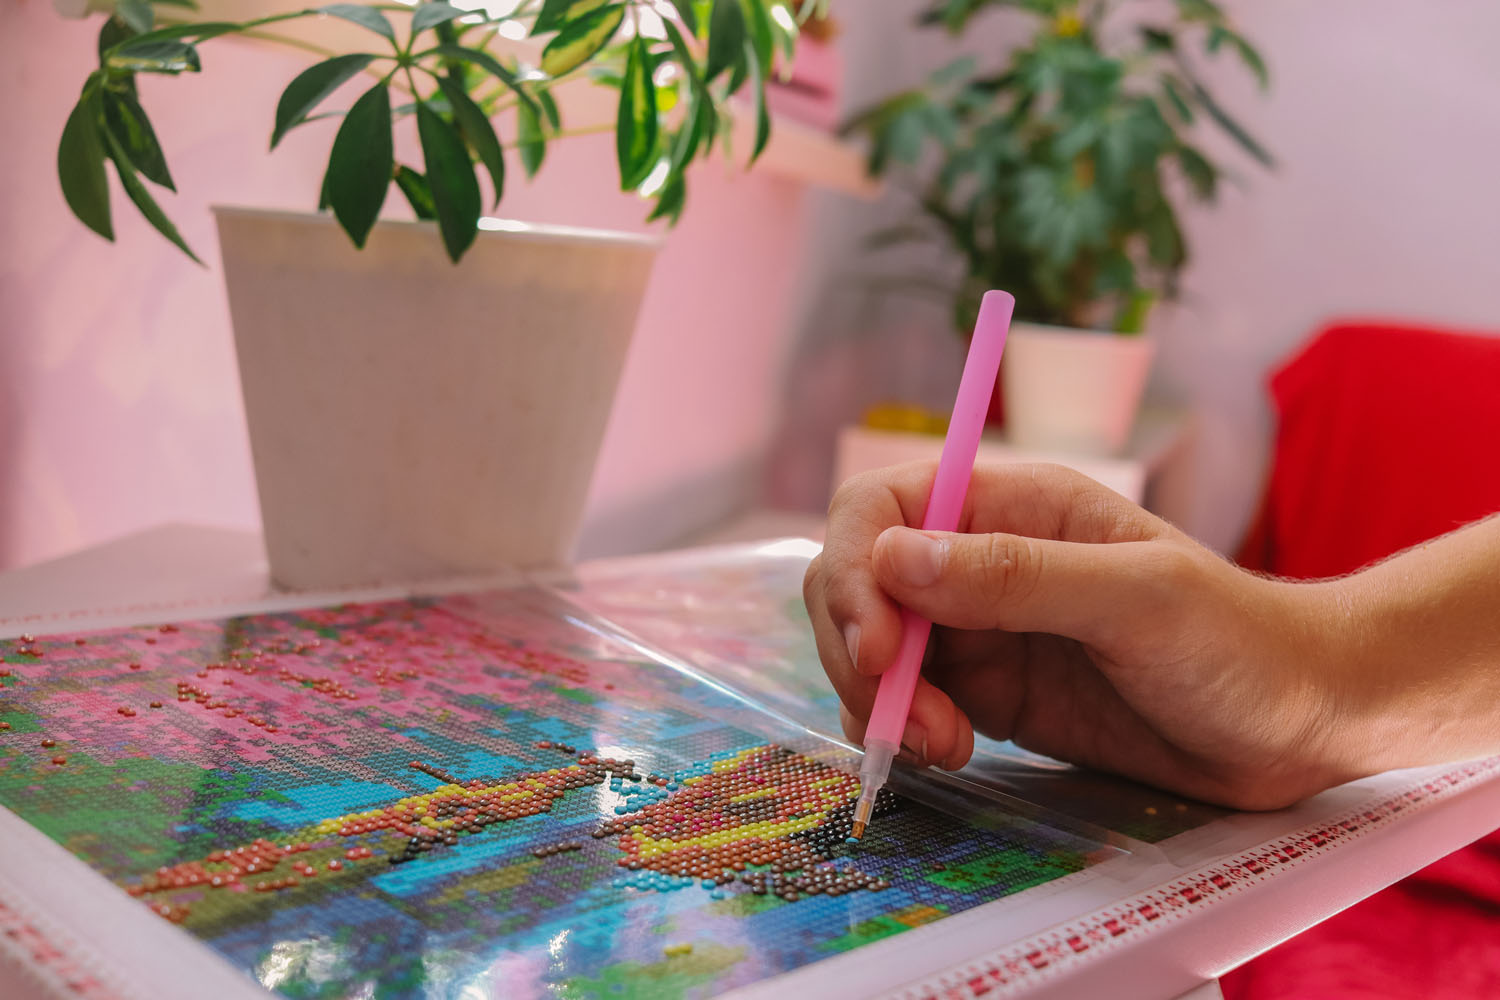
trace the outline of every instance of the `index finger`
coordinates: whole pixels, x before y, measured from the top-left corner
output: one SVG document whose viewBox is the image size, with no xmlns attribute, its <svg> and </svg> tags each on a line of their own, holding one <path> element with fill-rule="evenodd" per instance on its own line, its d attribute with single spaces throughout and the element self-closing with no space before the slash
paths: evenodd
<svg viewBox="0 0 1500 1000">
<path fill-rule="evenodd" d="M 893 661 L 900 639 L 899 606 L 877 585 L 872 560 L 875 541 L 884 530 L 895 525 L 920 526 L 936 471 L 936 462 L 928 461 L 882 469 L 852 477 L 841 486 L 832 501 L 820 570 L 811 585 L 820 588 L 821 604 L 833 628 L 845 638 L 857 672 L 877 676 Z M 1116 493 L 1072 469 L 1052 465 L 976 465 L 960 516 L 959 531 L 974 533 L 1004 532 L 1038 538 L 1099 543 L 1144 540 L 1172 532 L 1171 528 Z"/>
</svg>

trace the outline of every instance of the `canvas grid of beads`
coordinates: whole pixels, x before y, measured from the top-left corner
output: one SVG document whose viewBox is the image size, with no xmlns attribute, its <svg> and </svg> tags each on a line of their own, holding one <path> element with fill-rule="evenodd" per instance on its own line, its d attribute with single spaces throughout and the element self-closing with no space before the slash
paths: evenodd
<svg viewBox="0 0 1500 1000">
<path fill-rule="evenodd" d="M 844 844 L 855 781 L 808 740 L 718 687 L 656 661 L 546 593 L 527 588 L 0 641 L 0 803 L 153 910 L 262 983 L 287 997 L 699 996 L 767 979 L 1083 870 L 1113 853 L 1098 841 L 1016 818 L 960 818 L 893 796 L 863 845 Z"/>
</svg>

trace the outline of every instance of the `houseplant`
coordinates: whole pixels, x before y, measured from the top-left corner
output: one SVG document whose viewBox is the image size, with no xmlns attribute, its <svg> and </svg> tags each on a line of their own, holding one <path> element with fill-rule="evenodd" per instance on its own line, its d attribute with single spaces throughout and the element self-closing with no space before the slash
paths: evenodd
<svg viewBox="0 0 1500 1000">
<path fill-rule="evenodd" d="M 855 117 L 847 127 L 870 137 L 870 172 L 902 181 L 915 199 L 915 219 L 875 235 L 877 247 L 923 241 L 947 246 L 962 260 L 962 276 L 946 285 L 958 329 L 968 331 L 983 290 L 998 286 L 1015 294 L 1018 322 L 1008 345 L 1003 386 L 1010 437 L 1020 445 L 1107 454 L 1123 446 L 1143 387 L 1152 348 L 1142 331 L 1154 302 L 1172 295 L 1189 254 L 1176 211 L 1183 198 L 1213 200 L 1225 170 L 1190 140 L 1202 121 L 1225 131 L 1251 159 L 1269 168 L 1273 158 L 1214 97 L 1195 65 L 1200 57 L 1233 53 L 1265 88 L 1269 74 L 1260 55 L 1213 0 L 1175 0 L 1146 10 L 1105 0 L 936 0 L 921 21 L 959 34 L 985 12 L 1007 7 L 1031 16 L 1030 35 L 993 67 L 965 57 L 943 68 L 924 86 L 892 95 Z"/>
<path fill-rule="evenodd" d="M 790 53 L 796 31 L 791 12 L 766 0 L 679 0 L 669 20 L 641 1 L 543 0 L 496 15 L 441 3 L 336 5 L 235 22 L 178 20 L 192 12 L 173 3 L 117 0 L 100 29 L 98 68 L 88 75 L 59 142 L 58 173 L 68 205 L 92 230 L 113 237 L 106 163 L 136 207 L 164 237 L 193 255 L 156 197 L 175 183 L 135 84 L 138 73 L 186 76 L 200 68 L 203 43 L 238 34 L 261 38 L 305 18 L 333 18 L 367 29 L 369 48 L 332 52 L 291 80 L 266 123 L 273 148 L 290 131 L 320 117 L 337 117 L 320 200 L 334 218 L 220 208 L 219 231 L 272 577 L 290 587 L 344 585 L 556 562 L 567 557 L 578 526 L 591 472 L 657 243 L 645 237 L 520 226 L 483 217 L 501 201 L 510 171 L 537 172 L 551 143 L 568 134 L 556 88 L 576 78 L 616 91 L 612 128 L 620 186 L 651 201 L 649 217 L 675 220 L 685 204 L 688 166 L 728 140 L 731 113 L 751 117 L 747 155 L 753 161 L 770 137 L 763 80 Z M 379 221 L 393 185 L 421 222 Z M 416 154 L 404 158 L 395 130 L 415 124 Z M 340 111 L 337 90 L 346 83 L 354 99 Z"/>
</svg>

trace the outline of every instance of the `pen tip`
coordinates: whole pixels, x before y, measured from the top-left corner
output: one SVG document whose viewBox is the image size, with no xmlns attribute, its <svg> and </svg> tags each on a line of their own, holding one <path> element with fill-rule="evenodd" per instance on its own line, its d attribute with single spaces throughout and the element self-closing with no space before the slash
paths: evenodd
<svg viewBox="0 0 1500 1000">
<path fill-rule="evenodd" d="M 858 842 L 862 837 L 865 831 L 867 824 L 863 821 L 859 820 L 855 820 L 852 825 L 852 835 L 848 838 L 848 842 Z"/>
</svg>

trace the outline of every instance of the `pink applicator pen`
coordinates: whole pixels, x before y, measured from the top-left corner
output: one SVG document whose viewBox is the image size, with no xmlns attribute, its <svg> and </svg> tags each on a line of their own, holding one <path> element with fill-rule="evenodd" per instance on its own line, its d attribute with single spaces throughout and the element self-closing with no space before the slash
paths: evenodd
<svg viewBox="0 0 1500 1000">
<path fill-rule="evenodd" d="M 1009 293 L 992 289 L 984 294 L 932 489 L 922 523 L 922 530 L 953 531 L 957 529 L 1013 313 L 1014 299 Z M 893 665 L 882 674 L 864 742 L 864 755 L 859 774 L 861 787 L 854 811 L 851 840 L 862 838 L 871 817 L 877 794 L 887 781 L 891 762 L 899 749 L 932 625 L 929 621 L 903 608 L 901 614 L 901 640 Z"/>
</svg>

